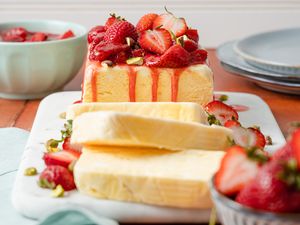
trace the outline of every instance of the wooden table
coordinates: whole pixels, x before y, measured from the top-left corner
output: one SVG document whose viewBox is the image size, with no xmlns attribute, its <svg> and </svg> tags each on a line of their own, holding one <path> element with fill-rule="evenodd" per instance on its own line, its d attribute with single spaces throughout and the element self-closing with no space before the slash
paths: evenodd
<svg viewBox="0 0 300 225">
<path fill-rule="evenodd" d="M 255 94 L 261 97 L 270 107 L 281 129 L 285 135 L 287 134 L 289 123 L 296 120 L 300 121 L 300 96 L 296 96 L 277 93 L 265 90 L 248 81 L 225 71 L 220 65 L 219 61 L 216 57 L 215 50 L 209 50 L 209 56 L 212 68 L 214 72 L 215 86 L 215 90 L 220 91 L 226 91 L 243 92 Z M 30 131 L 40 100 L 30 100 L 26 101 L 22 100 L 10 100 L 0 99 L 0 127 L 19 127 Z M 80 90 L 81 77 L 77 75 L 69 84 L 64 87 L 64 90 L 70 91 L 71 90 Z"/>
</svg>

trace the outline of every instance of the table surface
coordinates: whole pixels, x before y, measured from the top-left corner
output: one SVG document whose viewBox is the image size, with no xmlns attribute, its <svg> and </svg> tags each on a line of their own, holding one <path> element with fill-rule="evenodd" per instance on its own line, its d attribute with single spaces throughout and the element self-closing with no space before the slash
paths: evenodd
<svg viewBox="0 0 300 225">
<path fill-rule="evenodd" d="M 293 121 L 300 121 L 300 96 L 296 96 L 277 93 L 262 89 L 254 84 L 230 73 L 225 71 L 221 66 L 218 59 L 217 59 L 215 50 L 209 50 L 209 58 L 214 75 L 215 91 L 225 91 L 244 92 L 254 94 L 260 96 L 270 107 L 281 129 L 285 136 L 288 134 L 289 123 Z M 30 131 L 40 100 L 12 100 L 0 99 L 0 127 L 18 127 Z M 78 76 L 65 86 L 63 90 L 68 91 L 80 90 L 80 86 L 82 77 Z"/>
<path fill-rule="evenodd" d="M 224 70 L 221 66 L 218 59 L 217 59 L 215 50 L 209 50 L 209 58 L 214 75 L 215 91 L 225 91 L 244 92 L 254 94 L 260 96 L 270 107 L 284 135 L 286 136 L 288 132 L 289 123 L 293 121 L 300 121 L 300 96 L 296 96 L 277 93 L 262 89 L 251 82 L 247 81 Z M 30 131 L 40 100 L 12 100 L 0 99 L 0 127 L 18 127 Z M 67 91 L 80 90 L 80 86 L 82 78 L 78 75 L 68 84 L 62 89 Z"/>
</svg>

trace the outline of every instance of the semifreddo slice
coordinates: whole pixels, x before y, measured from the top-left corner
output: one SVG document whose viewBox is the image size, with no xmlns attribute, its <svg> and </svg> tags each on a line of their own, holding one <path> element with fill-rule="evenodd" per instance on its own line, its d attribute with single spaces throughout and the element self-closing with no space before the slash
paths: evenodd
<svg viewBox="0 0 300 225">
<path fill-rule="evenodd" d="M 182 102 L 178 103 L 170 102 L 124 102 L 117 103 L 113 102 L 106 103 L 96 102 L 94 103 L 88 103 L 74 104 L 69 106 L 67 112 L 67 119 L 74 119 L 78 116 L 86 112 L 107 111 L 125 112 L 130 113 L 137 115 L 143 116 L 147 116 L 155 118 L 163 118 L 189 122 L 197 122 L 207 124 L 207 115 L 202 107 L 198 104 L 190 102 Z"/>
<path fill-rule="evenodd" d="M 152 118 L 134 115 L 127 113 L 120 113 L 108 111 L 104 112 L 93 112 L 85 113 L 77 117 L 73 122 L 73 131 L 71 139 L 71 144 L 96 145 L 134 146 L 139 146 L 161 148 L 173 150 L 197 149 L 214 150 L 224 150 L 230 145 L 229 140 L 232 135 L 232 131 L 226 127 L 204 125 L 200 123 L 190 122 L 184 122 L 167 119 Z"/>
<path fill-rule="evenodd" d="M 189 150 L 181 151 L 172 151 L 160 149 L 138 148 L 110 147 L 94 146 L 85 146 L 81 156 L 74 168 L 74 177 L 77 188 L 82 193 L 103 199 L 107 199 L 116 200 L 184 208 L 196 208 L 203 209 L 212 207 L 208 183 L 218 167 L 224 152 L 220 151 Z"/>
</svg>

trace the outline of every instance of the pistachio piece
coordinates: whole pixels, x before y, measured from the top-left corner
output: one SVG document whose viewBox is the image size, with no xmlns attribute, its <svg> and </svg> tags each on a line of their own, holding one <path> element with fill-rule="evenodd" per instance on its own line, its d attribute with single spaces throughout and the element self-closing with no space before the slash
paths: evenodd
<svg viewBox="0 0 300 225">
<path fill-rule="evenodd" d="M 218 98 L 220 99 L 218 100 L 223 102 L 228 100 L 228 96 L 226 95 L 222 95 Z"/>
<path fill-rule="evenodd" d="M 63 197 L 64 195 L 64 191 L 63 187 L 59 184 L 60 185 L 57 185 L 55 189 L 52 191 L 51 196 L 57 198 L 59 197 Z"/>
<path fill-rule="evenodd" d="M 34 167 L 28 167 L 30 168 L 26 168 L 24 172 L 24 175 L 27 176 L 33 176 L 37 174 L 37 169 Z"/>
<path fill-rule="evenodd" d="M 49 139 L 46 143 L 45 145 L 46 147 L 47 152 L 55 152 L 59 151 L 58 145 L 60 141 L 58 140 L 53 139 Z"/>
<path fill-rule="evenodd" d="M 106 67 L 112 67 L 113 66 L 113 62 L 109 60 L 105 60 L 101 62 L 101 66 Z"/>
<path fill-rule="evenodd" d="M 130 58 L 126 60 L 126 63 L 130 65 L 142 65 L 143 63 L 143 57 L 132 57 L 134 58 Z"/>
<path fill-rule="evenodd" d="M 126 42 L 128 46 L 133 46 L 135 43 L 134 39 L 133 39 L 130 37 L 126 37 Z"/>
</svg>

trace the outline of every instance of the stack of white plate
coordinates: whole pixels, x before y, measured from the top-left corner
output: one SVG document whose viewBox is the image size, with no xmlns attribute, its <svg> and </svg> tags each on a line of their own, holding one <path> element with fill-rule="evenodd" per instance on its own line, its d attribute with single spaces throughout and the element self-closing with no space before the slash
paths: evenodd
<svg viewBox="0 0 300 225">
<path fill-rule="evenodd" d="M 275 91 L 284 93 L 300 95 L 300 28 L 291 28 L 293 29 L 288 29 L 264 33 L 254 35 L 238 41 L 228 42 L 218 47 L 217 54 L 221 62 L 221 64 L 226 70 L 249 80 L 264 88 Z"/>
</svg>

